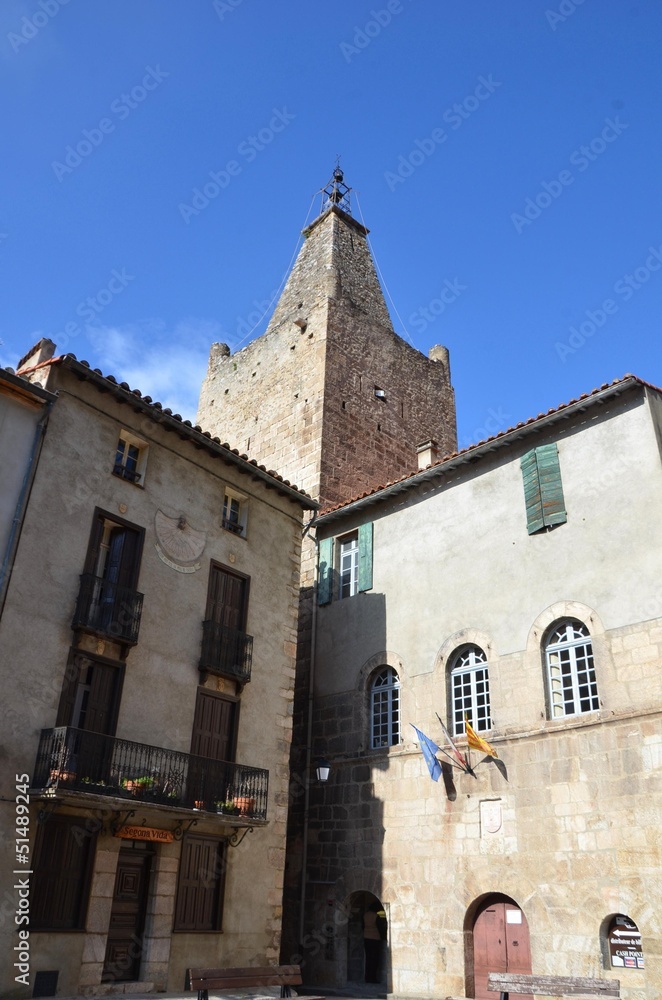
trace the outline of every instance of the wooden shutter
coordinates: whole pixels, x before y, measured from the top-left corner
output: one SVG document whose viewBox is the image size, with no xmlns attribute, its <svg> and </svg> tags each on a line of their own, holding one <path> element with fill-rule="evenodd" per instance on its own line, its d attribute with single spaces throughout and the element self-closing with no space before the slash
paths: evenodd
<svg viewBox="0 0 662 1000">
<path fill-rule="evenodd" d="M 66 670 L 64 682 L 56 719 L 56 726 L 74 726 L 73 714 L 79 683 L 83 680 L 92 661 L 78 651 L 72 651 Z"/>
<path fill-rule="evenodd" d="M 360 525 L 358 532 L 359 554 L 359 573 L 358 588 L 359 592 L 366 591 L 372 589 L 373 583 L 373 525 L 370 521 L 369 523 Z"/>
<path fill-rule="evenodd" d="M 97 835 L 86 829 L 82 817 L 74 818 L 51 816 L 47 823 L 37 826 L 37 838 L 35 846 L 35 864 L 31 887 L 30 929 L 57 930 L 70 930 L 81 929 L 84 925 L 91 870 L 91 861 Z"/>
<path fill-rule="evenodd" d="M 93 663 L 91 683 L 84 728 L 88 731 L 114 736 L 119 685 L 121 673 L 119 668 L 114 667 L 101 663 Z"/>
<path fill-rule="evenodd" d="M 191 754 L 211 759 L 232 762 L 235 758 L 236 735 L 238 710 L 238 702 L 203 689 L 198 689 L 193 727 L 191 746 Z"/>
<path fill-rule="evenodd" d="M 553 443 L 536 448 L 521 457 L 520 461 L 523 478 L 528 533 L 532 534 L 545 527 L 567 522 L 567 514 L 565 510 L 557 444 Z"/>
<path fill-rule="evenodd" d="M 318 596 L 318 605 L 324 605 L 330 603 L 332 597 L 333 565 L 333 546 L 334 542 L 333 538 L 328 538 L 320 541 L 319 548 Z"/>
<path fill-rule="evenodd" d="M 226 859 L 225 845 L 210 838 L 187 836 L 183 842 L 180 862 L 174 926 L 174 931 L 215 931 L 221 929 L 221 917 Z"/>
<path fill-rule="evenodd" d="M 217 565 L 211 565 L 206 618 L 213 621 L 217 624 L 240 631 L 244 631 L 245 625 L 247 600 L 246 602 L 247 582 L 246 578 L 235 575 Z"/>
<path fill-rule="evenodd" d="M 527 519 L 527 532 L 531 534 L 542 529 L 544 525 L 540 487 L 538 475 L 538 468 L 535 448 L 521 457 L 520 461 L 523 478 L 524 494 Z"/>
<path fill-rule="evenodd" d="M 545 525 L 553 525 L 567 522 L 567 514 L 565 509 L 557 444 L 554 443 L 536 448 L 536 454 L 542 504 L 543 517 Z"/>
</svg>

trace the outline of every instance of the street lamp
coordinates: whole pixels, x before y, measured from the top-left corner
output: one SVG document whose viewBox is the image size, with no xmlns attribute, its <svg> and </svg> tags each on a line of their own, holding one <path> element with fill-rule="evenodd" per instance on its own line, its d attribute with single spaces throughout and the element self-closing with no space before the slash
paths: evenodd
<svg viewBox="0 0 662 1000">
<path fill-rule="evenodd" d="M 330 763 L 324 758 L 318 758 L 316 761 L 315 770 L 316 778 L 319 783 L 326 783 L 329 778 L 331 767 Z"/>
</svg>

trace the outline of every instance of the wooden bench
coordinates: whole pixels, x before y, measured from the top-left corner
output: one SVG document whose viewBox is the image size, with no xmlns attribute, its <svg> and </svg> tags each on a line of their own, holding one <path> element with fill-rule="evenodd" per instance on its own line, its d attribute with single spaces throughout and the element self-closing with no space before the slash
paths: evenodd
<svg viewBox="0 0 662 1000">
<path fill-rule="evenodd" d="M 198 991 L 198 1000 L 208 1000 L 209 990 L 228 990 L 241 987 L 280 986 L 280 997 L 291 997 L 291 987 L 302 985 L 301 967 L 297 965 L 211 969 L 187 969 L 187 989 Z M 306 997 L 306 1000 L 325 1000 L 325 997 Z"/>
<path fill-rule="evenodd" d="M 488 973 L 488 990 L 495 992 L 499 991 L 501 995 L 500 1000 L 508 1000 L 509 994 L 540 994 L 548 996 L 570 996 L 620 998 L 620 981 L 613 979 L 599 979 L 580 977 L 538 976 L 511 973 Z"/>
</svg>

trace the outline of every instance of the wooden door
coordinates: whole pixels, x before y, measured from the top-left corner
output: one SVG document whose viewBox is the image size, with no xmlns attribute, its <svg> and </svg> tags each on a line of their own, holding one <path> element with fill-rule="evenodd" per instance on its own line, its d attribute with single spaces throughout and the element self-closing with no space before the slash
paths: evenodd
<svg viewBox="0 0 662 1000">
<path fill-rule="evenodd" d="M 248 581 L 245 577 L 239 576 L 217 565 L 212 565 L 211 569 L 206 618 L 213 621 L 219 625 L 241 631 L 245 631 L 245 615 Z"/>
<path fill-rule="evenodd" d="M 473 929 L 474 967 L 474 997 L 478 1000 L 495 1000 L 496 994 L 487 990 L 487 978 L 489 972 L 501 972 L 531 974 L 531 965 L 529 931 L 525 915 L 517 905 L 511 901 L 501 897 L 488 902 L 477 915 Z M 522 995 L 531 1000 L 530 995 Z"/>
<path fill-rule="evenodd" d="M 226 697 L 204 689 L 198 689 L 191 744 L 191 754 L 212 759 L 231 762 L 235 757 L 236 731 L 236 718 L 238 710 L 238 702 L 234 699 Z"/>
<path fill-rule="evenodd" d="M 213 802 L 225 800 L 227 794 L 227 788 L 232 779 L 232 767 L 207 766 L 202 758 L 212 761 L 234 762 L 235 758 L 239 700 L 204 689 L 198 688 L 191 744 L 191 753 L 197 760 L 190 761 L 188 782 L 190 799 L 204 801 L 208 808 Z"/>
<path fill-rule="evenodd" d="M 139 981 L 141 963 L 144 949 L 144 930 L 149 882 L 153 852 L 146 845 L 138 844 L 133 848 L 124 848 L 120 850 L 108 933 L 107 946 L 102 981 Z"/>
</svg>

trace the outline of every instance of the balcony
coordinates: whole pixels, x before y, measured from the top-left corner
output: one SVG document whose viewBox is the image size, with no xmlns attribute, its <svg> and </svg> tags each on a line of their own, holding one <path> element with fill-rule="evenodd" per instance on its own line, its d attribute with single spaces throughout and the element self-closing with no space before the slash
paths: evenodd
<svg viewBox="0 0 662 1000">
<path fill-rule="evenodd" d="M 242 632 L 219 624 L 211 620 L 205 620 L 203 624 L 202 650 L 199 665 L 201 671 L 237 680 L 243 684 L 250 682 L 252 659 L 253 637 Z"/>
<path fill-rule="evenodd" d="M 80 578 L 80 586 L 72 628 L 81 629 L 131 645 L 137 644 L 142 609 L 143 595 L 135 591 L 91 574 L 83 574 Z"/>
<path fill-rule="evenodd" d="M 172 807 L 223 814 L 241 820 L 266 820 L 268 789 L 268 771 L 228 762 L 214 760 L 68 727 L 42 730 L 31 788 L 50 794 L 99 795 Z"/>
</svg>

